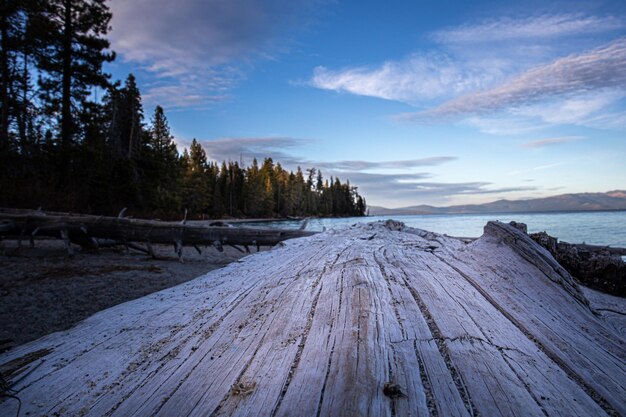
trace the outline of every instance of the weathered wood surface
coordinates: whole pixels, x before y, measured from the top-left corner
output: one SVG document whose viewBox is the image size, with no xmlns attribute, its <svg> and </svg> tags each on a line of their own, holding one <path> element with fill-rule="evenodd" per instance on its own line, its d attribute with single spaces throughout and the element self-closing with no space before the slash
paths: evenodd
<svg viewBox="0 0 626 417">
<path fill-rule="evenodd" d="M 282 247 L 254 255 L 182 285 L 99 312 L 71 330 L 44 337 L 0 356 L 0 369 L 23 402 L 22 415 L 167 416 L 479 416 L 593 416 L 626 414 L 626 349 L 617 325 L 594 312 L 574 280 L 540 246 L 512 226 L 490 222 L 482 238 L 470 243 L 389 222 L 363 225 L 285 242 Z M 0 415 L 10 415 L 16 409 L 16 400 L 6 399 L 0 405 Z"/>
<path fill-rule="evenodd" d="M 112 239 L 117 241 L 176 244 L 185 245 L 203 245 L 218 242 L 225 245 L 249 245 L 272 246 L 281 241 L 298 237 L 309 236 L 315 233 L 301 230 L 288 230 L 252 228 L 214 227 L 178 222 L 168 222 L 117 217 L 51 213 L 28 211 L 24 213 L 0 210 L 0 233 L 19 235 L 25 238 L 36 235 L 68 238 L 76 243 L 89 245 L 92 238 Z"/>
</svg>

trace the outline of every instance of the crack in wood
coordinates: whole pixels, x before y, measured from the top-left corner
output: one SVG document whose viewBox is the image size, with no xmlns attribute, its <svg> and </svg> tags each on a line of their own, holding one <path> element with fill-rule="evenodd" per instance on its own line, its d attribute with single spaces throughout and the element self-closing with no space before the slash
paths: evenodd
<svg viewBox="0 0 626 417">
<path fill-rule="evenodd" d="M 491 304 L 516 327 L 531 341 L 549 358 L 567 374 L 572 380 L 576 382 L 587 395 L 591 398 L 610 416 L 618 416 L 620 415 L 605 398 L 590 385 L 571 367 L 566 363 L 553 351 L 540 342 L 525 326 L 510 313 L 506 310 L 471 277 L 455 266 L 451 264 L 445 259 L 438 256 L 439 259 L 453 269 L 469 283 L 473 287 Z"/>
<path fill-rule="evenodd" d="M 299 365 L 302 353 L 306 344 L 308 336 L 312 326 L 313 320 L 321 292 L 322 292 L 323 284 L 318 282 L 322 279 L 325 269 L 318 277 L 316 281 L 320 286 L 315 296 L 307 316 L 307 321 L 295 356 L 290 366 L 287 378 L 284 383 L 281 392 L 271 413 L 272 417 L 276 415 L 279 410 L 291 382 L 293 376 Z"/>
<path fill-rule="evenodd" d="M 323 403 L 324 399 L 324 396 L 331 369 L 332 363 L 333 354 L 334 352 L 336 339 L 334 339 L 328 358 L 324 380 L 321 391 L 320 390 L 320 395 L 318 403 L 316 417 L 320 417 Z"/>
<path fill-rule="evenodd" d="M 421 382 L 429 413 L 433 417 L 438 417 L 439 414 L 436 405 L 435 396 L 429 379 L 426 373 L 425 367 L 417 346 L 416 339 L 413 337 L 413 347 L 416 360 L 418 362 L 420 381 Z M 391 286 L 391 281 L 398 282 L 387 271 L 383 263 L 378 258 L 376 254 L 385 246 L 381 246 L 377 250 L 373 251 L 373 257 L 386 283 L 387 289 L 392 300 L 391 305 L 404 341 L 410 341 L 407 337 L 406 331 L 396 303 L 394 299 L 393 292 Z M 395 415 L 395 404 L 393 399 L 391 402 L 392 411 L 392 415 Z M 387 259 L 387 249 L 384 248 L 382 255 Z M 393 345 L 395 342 L 390 340 L 390 348 L 395 352 Z M 390 376 L 389 381 L 393 381 L 391 373 L 391 365 L 389 365 L 390 369 Z"/>
<path fill-rule="evenodd" d="M 479 413 L 472 401 L 471 397 L 465 386 L 462 376 L 457 370 L 453 362 L 448 348 L 445 343 L 445 339 L 442 334 L 429 310 L 419 294 L 407 281 L 408 274 L 402 266 L 400 269 L 404 275 L 402 279 L 405 285 L 411 294 L 422 314 L 427 324 L 439 351 L 441 356 L 444 360 L 445 364 L 449 371 L 469 414 L 474 417 L 478 417 Z"/>
</svg>

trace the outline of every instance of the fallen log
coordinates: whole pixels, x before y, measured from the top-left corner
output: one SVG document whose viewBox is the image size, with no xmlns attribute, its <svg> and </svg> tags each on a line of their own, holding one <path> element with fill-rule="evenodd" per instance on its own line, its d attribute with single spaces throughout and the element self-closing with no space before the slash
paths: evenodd
<svg viewBox="0 0 626 417">
<path fill-rule="evenodd" d="M 250 256 L 184 284 L 100 312 L 67 332 L 58 332 L 0 355 L 0 369 L 13 393 L 22 400 L 24 415 L 155 416 L 542 416 L 601 416 L 626 415 L 626 352 L 617 321 L 609 323 L 592 309 L 578 286 L 547 252 L 516 227 L 490 222 L 482 237 L 471 243 L 389 222 L 359 225 L 290 241 L 274 249 Z M 0 398 L 0 415 L 15 414 L 16 400 Z"/>
<path fill-rule="evenodd" d="M 610 294 L 622 297 L 626 297 L 626 264 L 622 257 L 626 256 L 626 248 L 604 246 L 584 244 L 574 244 L 558 240 L 544 232 L 530 234 L 530 237 L 549 251 L 552 256 L 573 276 L 581 283 L 591 288 Z"/>
<path fill-rule="evenodd" d="M 98 248 L 98 239 L 107 239 L 120 242 L 137 242 L 149 244 L 174 244 L 178 254 L 182 246 L 213 245 L 220 248 L 224 245 L 261 246 L 273 246 L 282 241 L 298 237 L 310 236 L 315 233 L 310 231 L 251 228 L 204 226 L 196 224 L 135 219 L 120 217 L 111 217 L 87 215 L 60 215 L 34 211 L 23 213 L 0 211 L 0 233 L 6 235 L 10 234 L 23 237 L 36 236 L 49 236 L 66 239 L 87 248 Z"/>
</svg>

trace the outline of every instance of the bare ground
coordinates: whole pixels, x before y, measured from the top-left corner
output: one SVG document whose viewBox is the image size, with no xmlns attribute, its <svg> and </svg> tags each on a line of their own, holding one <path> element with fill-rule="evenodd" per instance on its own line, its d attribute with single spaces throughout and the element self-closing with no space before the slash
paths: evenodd
<svg viewBox="0 0 626 417">
<path fill-rule="evenodd" d="M 120 249 L 102 249 L 96 253 L 82 253 L 77 246 L 75 255 L 69 259 L 63 242 L 56 240 L 38 240 L 32 249 L 26 241 L 19 250 L 16 241 L 7 240 L 1 242 L 3 248 L 0 252 L 0 348 L 19 345 L 53 332 L 67 329 L 98 311 L 190 280 L 245 256 L 234 248 L 226 247 L 222 253 L 213 248 L 202 248 L 202 255 L 192 247 L 184 247 L 184 263 L 179 262 L 171 246 L 155 245 L 154 249 L 158 259 L 154 259 L 142 253 Z"/>
</svg>

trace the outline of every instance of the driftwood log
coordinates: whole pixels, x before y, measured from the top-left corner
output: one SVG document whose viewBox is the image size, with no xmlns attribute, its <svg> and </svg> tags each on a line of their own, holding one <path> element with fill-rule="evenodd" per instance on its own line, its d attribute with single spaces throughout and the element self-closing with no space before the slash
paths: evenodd
<svg viewBox="0 0 626 417">
<path fill-rule="evenodd" d="M 22 415 L 105 416 L 521 416 L 583 416 L 626 415 L 626 352 L 624 344 L 624 316 L 608 321 L 590 305 L 581 289 L 547 251 L 513 226 L 489 222 L 482 237 L 472 243 L 387 222 L 360 225 L 285 242 L 284 246 L 250 256 L 189 282 L 98 313 L 67 332 L 58 332 L 0 355 L 0 369 L 12 391 L 22 402 Z M 15 414 L 16 400 L 7 397 L 0 405 L 0 416 Z M 619 301 L 611 309 L 625 309 Z"/>
<path fill-rule="evenodd" d="M 11 234 L 26 238 L 37 236 L 50 236 L 64 239 L 67 243 L 72 242 L 88 248 L 96 248 L 101 244 L 123 243 L 152 254 L 150 244 L 173 244 L 180 257 L 182 246 L 215 245 L 219 250 L 223 245 L 260 246 L 273 246 L 282 241 L 297 237 L 309 236 L 314 233 L 302 230 L 287 230 L 200 225 L 183 222 L 167 222 L 152 220 L 144 220 L 121 217 L 112 217 L 58 213 L 50 213 L 35 211 L 21 212 L 13 210 L 0 210 L 0 234 Z M 131 244 L 134 242 L 146 243 L 146 248 Z"/>
<path fill-rule="evenodd" d="M 586 286 L 603 292 L 622 297 L 626 297 L 626 264 L 622 257 L 626 257 L 626 248 L 580 244 L 574 244 L 558 240 L 544 232 L 530 234 L 530 237 L 549 251 L 554 258 L 573 276 L 580 282 Z"/>
</svg>

